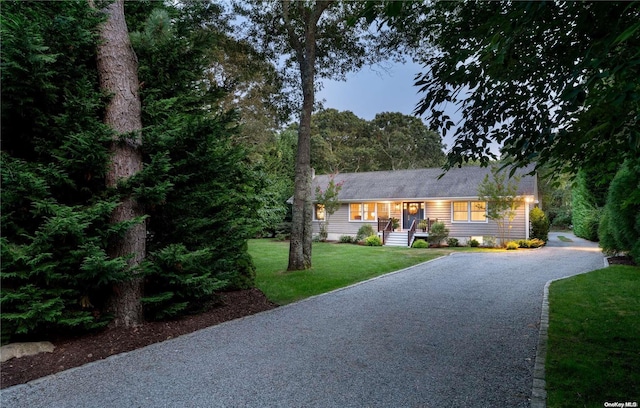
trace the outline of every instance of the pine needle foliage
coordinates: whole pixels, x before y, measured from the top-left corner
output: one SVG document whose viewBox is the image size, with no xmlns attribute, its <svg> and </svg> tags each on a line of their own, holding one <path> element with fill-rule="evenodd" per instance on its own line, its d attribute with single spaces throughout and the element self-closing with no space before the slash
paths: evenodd
<svg viewBox="0 0 640 408">
<path fill-rule="evenodd" d="M 144 305 L 146 317 L 150 319 L 163 319 L 200 310 L 216 300 L 215 292 L 220 290 L 253 287 L 255 270 L 245 242 L 257 231 L 256 215 L 263 205 L 261 193 L 266 187 L 266 180 L 249 165 L 245 148 L 232 143 L 238 131 L 238 118 L 235 113 L 222 110 L 219 104 L 227 91 L 206 75 L 208 67 L 214 62 L 209 59 L 209 50 L 217 45 L 217 29 L 198 19 L 211 19 L 216 10 L 208 10 L 206 3 L 192 2 L 185 9 L 157 8 L 151 11 L 142 22 L 135 24 L 140 29 L 131 35 L 134 48 L 138 56 L 140 81 L 146 85 L 141 92 L 144 125 L 143 140 L 145 168 L 140 175 L 136 189 L 137 199 L 148 206 L 148 256 L 143 270 L 146 276 Z"/>
<path fill-rule="evenodd" d="M 3 40 L 2 75 L 2 238 L 1 297 L 2 342 L 27 335 L 33 338 L 62 331 L 88 330 L 103 326 L 109 320 L 101 311 L 109 286 L 125 276 L 126 263 L 125 259 L 109 259 L 105 252 L 108 245 L 126 225 L 110 225 L 109 216 L 118 201 L 105 187 L 104 176 L 109 158 L 108 143 L 111 132 L 102 124 L 99 113 L 106 98 L 99 91 L 95 66 L 96 27 L 102 20 L 83 2 L 9 2 L 3 2 L 2 36 Z"/>
</svg>

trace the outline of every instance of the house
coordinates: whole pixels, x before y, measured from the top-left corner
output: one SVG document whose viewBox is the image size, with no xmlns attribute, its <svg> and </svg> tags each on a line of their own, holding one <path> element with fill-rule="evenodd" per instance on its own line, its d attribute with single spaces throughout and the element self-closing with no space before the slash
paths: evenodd
<svg viewBox="0 0 640 408">
<path fill-rule="evenodd" d="M 341 206 L 328 220 L 328 240 L 336 240 L 345 235 L 355 236 L 359 228 L 369 223 L 387 244 L 410 245 L 416 225 L 421 220 L 428 220 L 429 227 L 436 220 L 444 223 L 449 230 L 449 237 L 457 238 L 462 245 L 473 238 L 482 243 L 483 238 L 500 236 L 497 223 L 486 218 L 487 203 L 478 199 L 478 188 L 487 174 L 491 178 L 491 169 L 475 166 L 450 169 L 441 177 L 443 170 L 439 168 L 353 173 L 340 173 L 334 176 L 326 175 L 314 176 L 312 191 L 319 187 L 325 191 L 331 178 L 342 185 L 338 197 Z M 521 177 L 517 194 L 521 200 L 509 235 L 511 239 L 529 239 L 529 210 L 539 203 L 538 196 L 537 175 L 524 175 L 532 169 L 521 169 L 515 173 Z M 319 233 L 319 224 L 324 220 L 326 215 L 321 205 L 314 203 L 313 234 Z M 382 233 L 391 218 L 399 218 L 399 227 L 394 234 Z M 419 236 L 422 230 L 416 229 Z"/>
</svg>

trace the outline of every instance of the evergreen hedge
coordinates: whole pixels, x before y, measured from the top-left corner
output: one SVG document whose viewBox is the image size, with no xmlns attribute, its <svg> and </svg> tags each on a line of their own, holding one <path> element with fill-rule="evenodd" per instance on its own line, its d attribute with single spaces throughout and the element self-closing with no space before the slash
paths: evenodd
<svg viewBox="0 0 640 408">
<path fill-rule="evenodd" d="M 619 253 L 628 253 L 632 256 L 636 263 L 640 263 L 640 159 L 627 159 L 623 164 L 611 183 L 599 230 L 600 245 L 606 253 L 612 254 Z"/>
<path fill-rule="evenodd" d="M 105 248 L 127 225 L 109 225 L 109 215 L 117 204 L 117 197 L 105 187 L 104 176 L 109 158 L 110 131 L 102 122 L 99 114 L 105 100 L 99 91 L 95 62 L 96 26 L 102 21 L 84 2 L 3 2 L 2 9 L 2 168 L 2 216 L 1 315 L 2 341 L 27 335 L 34 337 L 54 334 L 60 331 L 93 329 L 105 325 L 109 320 L 101 311 L 111 284 L 126 277 L 125 259 L 108 259 Z"/>
<path fill-rule="evenodd" d="M 95 60 L 98 26 L 103 18 L 84 2 L 5 2 L 2 7 L 2 188 L 0 296 L 2 341 L 49 337 L 59 332 L 67 333 L 97 329 L 111 321 L 105 306 L 113 285 L 130 277 L 125 258 L 109 259 L 107 248 L 134 223 L 145 222 L 147 229 L 147 256 L 142 266 L 145 277 L 144 307 L 147 318 L 166 318 L 199 310 L 216 301 L 216 291 L 252 286 L 255 272 L 245 241 L 257 231 L 255 216 L 266 204 L 261 193 L 268 183 L 260 171 L 248 164 L 245 150 L 231 141 L 239 122 L 234 113 L 220 110 L 220 100 L 225 91 L 206 79 L 205 71 L 217 38 L 203 19 L 211 17 L 205 12 L 192 13 L 194 8 L 215 7 L 207 3 L 193 2 L 182 8 L 150 11 L 162 3 L 128 3 L 128 23 L 138 31 L 131 38 L 140 63 L 139 77 L 142 84 L 144 171 L 115 190 L 106 188 L 104 177 L 108 162 L 111 130 L 102 123 L 103 109 L 109 96 L 100 93 Z M 108 221 L 122 194 L 133 194 L 146 208 L 146 216 L 128 223 L 112 224 Z"/>
<path fill-rule="evenodd" d="M 595 177 L 592 171 L 581 170 L 576 177 L 576 183 L 572 193 L 572 219 L 573 229 L 576 236 L 593 241 L 597 241 L 599 237 L 597 233 L 601 215 L 601 207 L 605 204 L 601 196 L 596 190 L 596 182 Z"/>
</svg>

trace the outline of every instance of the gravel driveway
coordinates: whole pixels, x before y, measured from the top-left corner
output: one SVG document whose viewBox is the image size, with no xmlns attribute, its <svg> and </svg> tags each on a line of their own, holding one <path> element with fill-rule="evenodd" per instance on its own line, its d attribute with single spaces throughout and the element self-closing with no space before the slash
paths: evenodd
<svg viewBox="0 0 640 408">
<path fill-rule="evenodd" d="M 0 401 L 4 407 L 285 407 L 529 407 L 543 291 L 546 281 L 603 267 L 603 257 L 596 245 L 564 233 L 575 241 L 563 244 L 553 234 L 548 246 L 538 250 L 523 250 L 500 253 L 458 253 L 354 286 L 110 358 L 2 391 Z"/>
</svg>

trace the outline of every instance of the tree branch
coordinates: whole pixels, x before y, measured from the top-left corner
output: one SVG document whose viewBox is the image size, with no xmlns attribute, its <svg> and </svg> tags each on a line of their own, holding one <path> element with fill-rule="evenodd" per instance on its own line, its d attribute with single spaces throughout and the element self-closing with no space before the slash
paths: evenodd
<svg viewBox="0 0 640 408">
<path fill-rule="evenodd" d="M 284 22 L 285 29 L 286 29 L 290 44 L 295 51 L 297 57 L 300 63 L 302 57 L 304 59 L 304 53 L 302 52 L 304 48 L 298 37 L 296 36 L 293 24 L 292 23 L 290 13 L 289 14 L 291 1 L 289 0 L 282 0 L 282 10 Z"/>
</svg>

